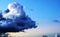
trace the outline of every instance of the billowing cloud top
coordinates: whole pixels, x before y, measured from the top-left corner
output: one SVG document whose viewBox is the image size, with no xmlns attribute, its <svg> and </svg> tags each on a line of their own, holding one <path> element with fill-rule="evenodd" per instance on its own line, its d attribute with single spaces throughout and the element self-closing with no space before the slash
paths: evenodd
<svg viewBox="0 0 60 37">
<path fill-rule="evenodd" d="M 16 17 L 24 17 L 25 16 L 25 12 L 23 10 L 23 6 L 15 2 L 13 3 L 12 3 L 8 5 L 9 13 L 5 14 L 3 14 L 3 17 L 6 18 L 13 18 L 13 16 Z"/>
<path fill-rule="evenodd" d="M 3 11 L 1 12 L 0 13 L 0 32 L 15 32 L 24 31 L 26 29 L 32 28 L 36 28 L 38 26 L 35 25 L 35 21 L 31 20 L 31 18 L 27 16 L 26 15 L 23 9 L 23 6 L 18 3 L 14 2 L 9 4 L 7 9 L 6 10 L 5 9 L 3 13 Z"/>
</svg>

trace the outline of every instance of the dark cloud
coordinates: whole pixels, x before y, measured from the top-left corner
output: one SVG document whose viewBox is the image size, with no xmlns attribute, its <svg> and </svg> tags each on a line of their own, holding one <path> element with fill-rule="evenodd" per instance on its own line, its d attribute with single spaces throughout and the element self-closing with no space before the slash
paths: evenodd
<svg viewBox="0 0 60 37">
<path fill-rule="evenodd" d="M 53 20 L 53 22 L 55 22 L 60 23 L 60 21 L 58 20 Z"/>
<path fill-rule="evenodd" d="M 23 9 L 23 6 L 15 2 L 13 3 L 12 3 L 8 5 L 8 10 L 7 8 L 4 12 L 0 12 L 0 32 L 5 32 L 3 33 L 8 32 L 16 32 L 23 31 L 23 33 L 25 29 L 35 28 L 38 27 L 34 24 L 36 24 L 35 21 L 33 21 L 30 17 L 26 16 L 26 15 Z"/>
</svg>

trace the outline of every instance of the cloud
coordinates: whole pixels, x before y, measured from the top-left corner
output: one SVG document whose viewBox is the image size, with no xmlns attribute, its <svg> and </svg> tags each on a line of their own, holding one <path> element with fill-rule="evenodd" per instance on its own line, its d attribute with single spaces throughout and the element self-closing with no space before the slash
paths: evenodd
<svg viewBox="0 0 60 37">
<path fill-rule="evenodd" d="M 60 21 L 58 20 L 53 20 L 53 22 L 55 22 L 60 23 Z"/>
<path fill-rule="evenodd" d="M 37 26 L 36 27 L 36 22 L 32 20 L 28 15 L 27 17 L 23 9 L 23 6 L 18 3 L 14 2 L 9 4 L 7 9 L 3 12 L 4 11 L 0 12 L 0 32 L 15 32 L 24 31 L 25 29 L 36 28 Z"/>
</svg>

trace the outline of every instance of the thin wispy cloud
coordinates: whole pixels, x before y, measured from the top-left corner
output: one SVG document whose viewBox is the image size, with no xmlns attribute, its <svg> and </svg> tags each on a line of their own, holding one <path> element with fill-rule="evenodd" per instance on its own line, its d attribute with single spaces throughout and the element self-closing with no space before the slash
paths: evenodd
<svg viewBox="0 0 60 37">
<path fill-rule="evenodd" d="M 60 20 L 53 20 L 53 22 L 60 23 Z"/>
</svg>

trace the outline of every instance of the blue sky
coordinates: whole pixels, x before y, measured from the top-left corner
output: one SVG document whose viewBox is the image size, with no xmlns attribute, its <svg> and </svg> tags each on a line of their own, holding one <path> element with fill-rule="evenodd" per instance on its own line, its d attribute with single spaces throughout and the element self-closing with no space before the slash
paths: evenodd
<svg viewBox="0 0 60 37">
<path fill-rule="evenodd" d="M 60 26 L 60 23 L 53 22 L 53 20 L 59 20 L 60 22 L 60 0 L 0 0 L 0 10 L 3 10 L 7 9 L 8 4 L 13 2 L 17 2 L 21 4 L 27 8 L 24 8 L 25 11 L 27 15 L 37 22 L 37 26 L 38 24 L 40 31 L 41 29 L 41 33 L 43 31 L 44 32 L 48 32 L 46 33 L 51 32 L 58 32 L 59 34 L 60 28 L 59 30 Z M 27 9 L 28 8 L 30 9 Z M 31 9 L 32 9 L 32 10 L 31 11 Z"/>
</svg>

